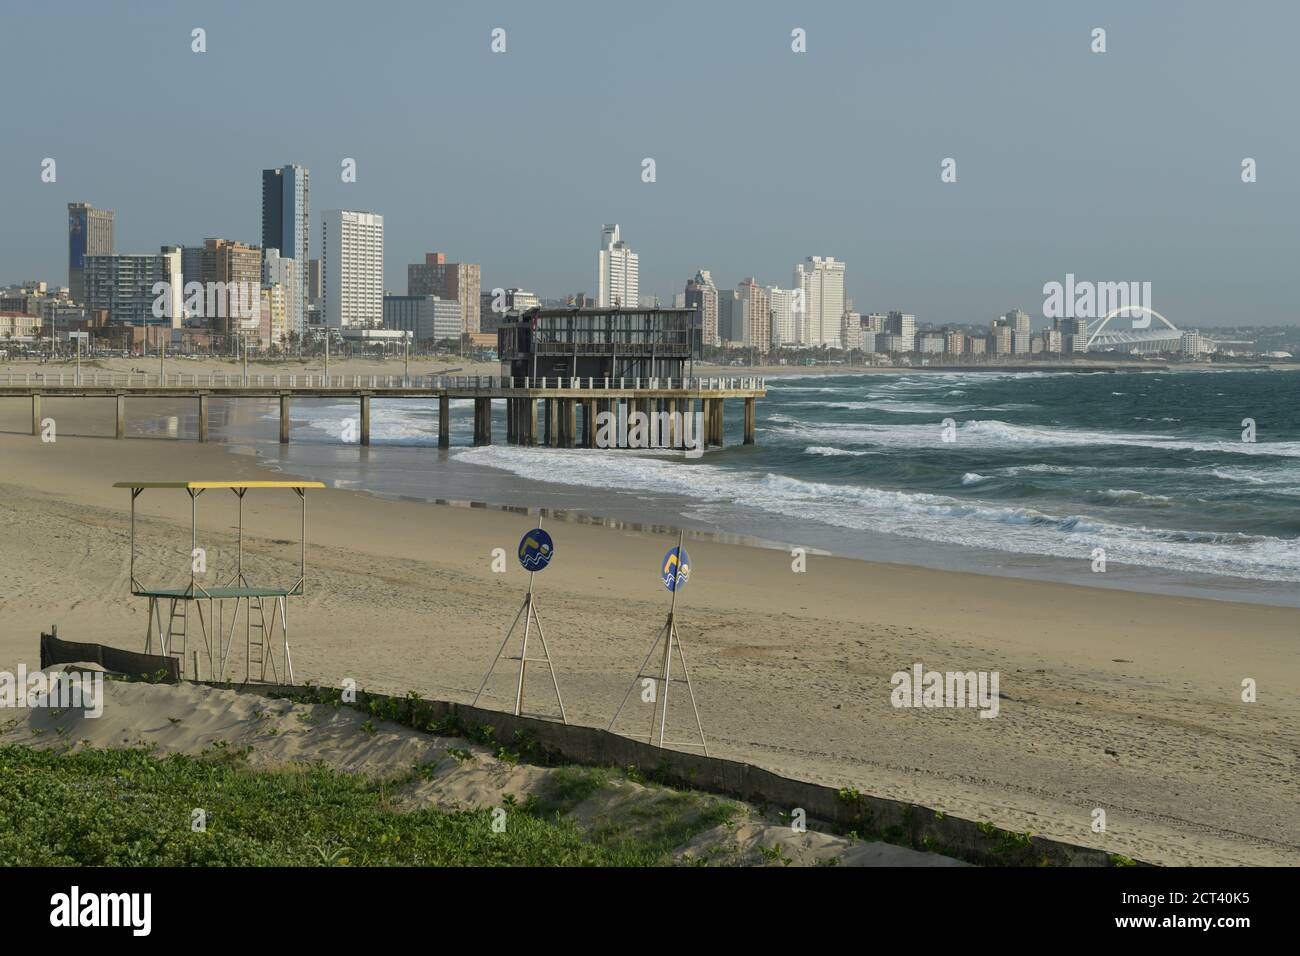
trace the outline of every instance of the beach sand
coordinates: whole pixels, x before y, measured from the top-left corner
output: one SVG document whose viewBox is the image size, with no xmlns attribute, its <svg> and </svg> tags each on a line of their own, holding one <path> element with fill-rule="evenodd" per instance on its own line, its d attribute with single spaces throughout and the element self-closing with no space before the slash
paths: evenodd
<svg viewBox="0 0 1300 956">
<path fill-rule="evenodd" d="M 1300 610 L 1147 595 L 809 555 L 806 573 L 792 573 L 789 553 L 687 538 L 694 571 L 678 602 L 678 619 L 711 752 L 802 778 L 935 807 L 953 814 L 1165 864 L 1300 864 L 1300 816 L 1295 812 L 1300 759 Z M 513 557 L 519 538 L 537 519 L 504 511 L 389 500 L 333 489 L 310 493 L 307 594 L 290 605 L 295 677 L 333 686 L 348 677 L 367 689 L 469 702 L 521 603 L 528 579 Z M 37 667 L 39 632 L 57 623 L 61 638 L 143 649 L 146 601 L 128 595 L 128 491 L 110 488 L 115 480 L 276 478 L 253 459 L 213 445 L 167 440 L 68 437 L 104 431 L 112 403 L 48 402 L 61 427 L 53 444 L 19 433 L 30 420 L 25 401 L 7 400 L 0 412 L 0 668 Z M 670 529 L 626 530 L 550 520 L 557 558 L 536 580 L 538 603 L 571 722 L 607 726 L 666 614 L 669 596 L 658 578 L 658 565 L 677 537 Z M 928 670 L 999 671 L 1001 698 L 996 719 L 981 719 L 974 709 L 894 709 L 889 677 L 919 662 Z M 252 574 L 292 581 L 297 569 L 298 502 L 290 492 L 251 492 L 245 506 Z M 189 506 L 184 491 L 156 490 L 140 497 L 139 560 L 150 576 L 165 564 L 175 585 L 189 577 Z M 232 568 L 233 495 L 202 498 L 201 536 L 213 569 Z M 512 676 L 500 670 L 483 702 L 506 710 L 513 700 Z M 544 672 L 529 676 L 530 702 L 540 710 L 548 705 Z M 650 712 L 634 693 L 625 730 L 642 730 Z M 1258 681 L 1258 703 L 1240 701 L 1244 678 Z M 1092 832 L 1094 807 L 1106 810 L 1106 833 Z M 507 573 L 492 572 L 494 548 L 505 550 Z M 673 717 L 690 714 L 679 696 Z"/>
</svg>

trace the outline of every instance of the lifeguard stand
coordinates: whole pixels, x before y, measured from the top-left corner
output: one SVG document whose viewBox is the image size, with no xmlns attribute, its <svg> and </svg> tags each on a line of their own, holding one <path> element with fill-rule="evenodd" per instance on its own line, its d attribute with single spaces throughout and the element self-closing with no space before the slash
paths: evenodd
<svg viewBox="0 0 1300 956">
<path fill-rule="evenodd" d="M 287 597 L 302 594 L 305 580 L 306 489 L 325 487 L 323 483 L 307 481 L 177 481 L 169 482 L 117 482 L 113 486 L 131 490 L 130 561 L 130 593 L 149 598 L 145 653 L 152 653 L 156 637 L 161 654 L 178 657 L 182 676 L 190 671 L 193 679 L 199 679 L 197 650 L 191 659 L 188 646 L 191 603 L 195 606 L 199 636 L 203 642 L 212 680 L 225 681 L 235 632 L 242 613 L 246 648 L 244 681 L 265 681 L 268 664 L 274 681 L 294 682 L 288 637 Z M 243 565 L 243 501 L 249 489 L 292 489 L 301 500 L 300 573 L 289 587 L 252 586 L 245 576 Z M 188 586 L 176 587 L 146 587 L 136 578 L 135 567 L 136 500 L 145 489 L 184 489 L 191 503 L 191 556 Z M 238 502 L 237 563 L 234 573 L 224 584 L 208 587 L 199 582 L 194 560 L 197 553 L 197 500 L 204 490 L 227 489 L 235 494 Z M 281 648 L 277 665 L 275 642 L 278 620 Z M 165 626 L 162 611 L 166 601 L 168 612 Z"/>
</svg>

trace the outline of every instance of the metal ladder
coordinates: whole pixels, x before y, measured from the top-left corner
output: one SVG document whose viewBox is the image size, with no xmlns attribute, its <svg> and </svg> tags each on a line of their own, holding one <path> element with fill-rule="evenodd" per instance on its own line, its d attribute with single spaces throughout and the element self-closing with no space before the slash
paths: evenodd
<svg viewBox="0 0 1300 956">
<path fill-rule="evenodd" d="M 170 599 L 169 617 L 164 645 L 167 655 L 179 658 L 181 675 L 185 673 L 185 658 L 187 647 L 188 619 L 188 601 L 176 599 Z M 173 639 L 180 637 L 180 647 L 178 651 L 174 646 Z M 180 629 L 175 628 L 177 620 L 181 622 Z M 177 610 L 178 604 L 182 610 Z"/>
<path fill-rule="evenodd" d="M 267 630 L 265 618 L 263 598 L 247 598 L 246 682 L 252 679 L 251 675 L 253 664 L 259 667 L 259 680 L 264 681 L 267 661 L 266 652 Z M 273 673 L 277 674 L 273 657 L 270 661 Z"/>
</svg>

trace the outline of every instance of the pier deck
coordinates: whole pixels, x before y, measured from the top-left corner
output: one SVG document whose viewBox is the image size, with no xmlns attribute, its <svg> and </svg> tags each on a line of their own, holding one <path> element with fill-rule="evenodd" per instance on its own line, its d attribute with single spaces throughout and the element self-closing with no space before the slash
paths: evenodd
<svg viewBox="0 0 1300 956">
<path fill-rule="evenodd" d="M 373 399 L 439 399 L 439 447 L 450 446 L 450 400 L 474 400 L 474 444 L 492 443 L 492 401 L 506 401 L 507 439 L 510 444 L 562 447 L 595 447 L 596 416 L 623 404 L 649 415 L 666 413 L 671 417 L 693 415 L 698 400 L 703 418 L 704 445 L 722 446 L 725 401 L 738 400 L 744 402 L 744 444 L 755 443 L 755 401 L 766 395 L 766 380 L 756 377 L 697 377 L 686 379 L 507 378 L 491 376 L 440 376 L 208 375 L 125 373 L 47 373 L 29 372 L 0 374 L 0 397 L 27 398 L 31 403 L 33 435 L 41 435 L 41 398 L 113 399 L 117 406 L 115 437 L 125 438 L 125 399 L 130 398 L 192 399 L 199 405 L 198 441 L 207 442 L 210 398 L 278 399 L 280 443 L 288 443 L 292 399 L 351 399 L 359 402 L 360 444 L 370 445 L 370 412 Z"/>
</svg>

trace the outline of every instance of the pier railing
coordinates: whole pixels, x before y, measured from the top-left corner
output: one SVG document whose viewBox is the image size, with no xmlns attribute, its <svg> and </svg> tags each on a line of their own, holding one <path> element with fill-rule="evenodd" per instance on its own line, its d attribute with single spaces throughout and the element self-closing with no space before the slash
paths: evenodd
<svg viewBox="0 0 1300 956">
<path fill-rule="evenodd" d="M 767 388 L 763 377 L 618 378 L 602 377 L 523 377 L 479 376 L 327 375 L 319 373 L 265 374 L 110 372 L 88 370 L 49 372 L 0 372 L 0 386 L 33 387 L 120 387 L 197 389 L 242 388 L 308 389 L 335 388 L 342 390 L 418 389 L 498 392 L 503 389 L 579 390 L 673 390 L 696 391 L 723 390 L 761 390 Z"/>
</svg>

